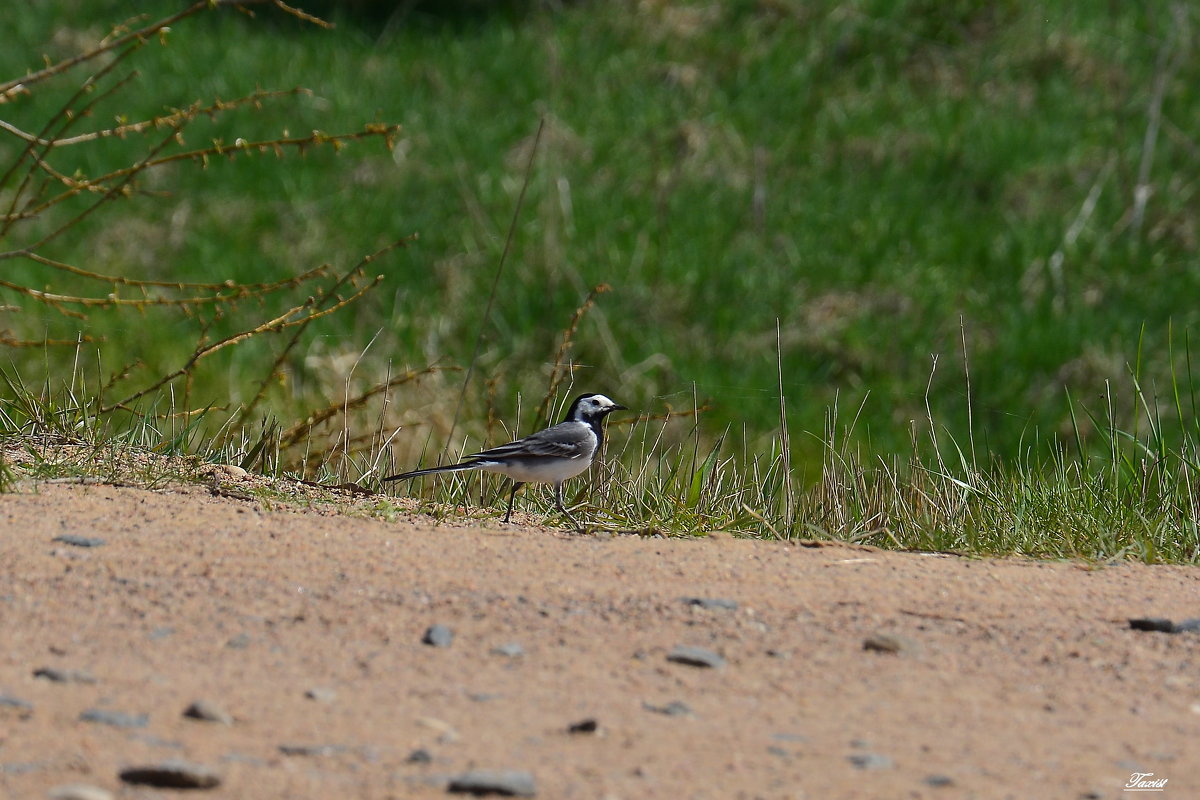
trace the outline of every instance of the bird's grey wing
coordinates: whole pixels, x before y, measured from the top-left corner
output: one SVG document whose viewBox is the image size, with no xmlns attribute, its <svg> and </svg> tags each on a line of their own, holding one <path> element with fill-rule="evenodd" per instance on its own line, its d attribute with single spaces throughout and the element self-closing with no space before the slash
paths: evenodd
<svg viewBox="0 0 1200 800">
<path fill-rule="evenodd" d="M 493 458 L 532 457 L 546 457 L 575 458 L 588 455 L 589 449 L 594 443 L 594 435 L 587 425 L 575 422 L 559 424 L 512 442 L 475 454 L 472 458 L 485 460 Z"/>
</svg>

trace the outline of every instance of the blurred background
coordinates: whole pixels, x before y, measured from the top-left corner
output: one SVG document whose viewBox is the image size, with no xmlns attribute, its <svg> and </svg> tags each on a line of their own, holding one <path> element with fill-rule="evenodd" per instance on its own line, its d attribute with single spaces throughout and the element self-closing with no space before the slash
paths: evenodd
<svg viewBox="0 0 1200 800">
<path fill-rule="evenodd" d="M 1190 337 L 1200 319 L 1200 76 L 1194 3 L 1097 0 L 1045 4 L 975 0 L 443 2 L 297 2 L 336 25 L 331 31 L 261 6 L 249 14 L 223 8 L 184 21 L 120 67 L 128 82 L 97 103 L 85 128 L 270 89 L 305 87 L 313 92 L 197 120 L 180 146 L 401 124 L 390 149 L 377 142 L 160 169 L 132 196 L 84 220 L 42 252 L 99 273 L 162 280 L 273 282 L 326 263 L 345 269 L 386 243 L 414 234 L 419 238 L 370 266 L 384 281 L 349 310 L 315 322 L 288 354 L 256 415 L 289 423 L 411 367 L 467 367 L 480 344 L 455 437 L 500 438 L 533 423 L 566 329 L 594 286 L 610 286 L 578 321 L 561 396 L 596 390 L 654 414 L 703 406 L 703 434 L 729 433 L 751 450 L 779 433 L 783 393 L 795 462 L 812 475 L 831 432 L 851 436 L 867 454 L 903 452 L 928 422 L 1003 459 L 1059 442 L 1087 449 L 1095 419 L 1111 417 L 1131 429 L 1153 417 L 1155 401 L 1175 409 L 1167 424 L 1195 426 Z M 34 383 L 77 370 L 99 385 L 135 382 L 176 369 L 203 336 L 236 329 L 232 315 L 160 309 L 70 315 L 6 293 L 5 336 L 44 346 L 5 348 L 12 367 Z M 93 46 L 130 17 L 128 3 L 40 0 L 9 16 L 0 77 L 14 77 Z M 401 386 L 361 410 L 360 426 L 392 431 L 401 462 L 445 443 L 466 373 L 446 370 Z M 190 406 L 232 410 L 249 399 L 279 350 L 268 337 L 208 358 L 189 383 Z M 0 120 L 34 131 L 87 77 L 77 71 L 0 106 Z M 60 154 L 59 170 L 93 174 L 137 158 L 147 142 L 133 135 Z M 81 291 L 70 277 L 15 258 L 5 262 L 5 281 L 57 292 Z M 492 286 L 532 153 L 528 191 L 493 299 Z M 0 250 L 19 250 L 43 222 L 0 238 Z M 17 158 L 22 142 L 0 132 L 0 169 Z M 142 22 L 179 10 L 180 2 L 144 2 Z M 272 309 L 249 302 L 238 313 L 269 319 Z"/>
</svg>

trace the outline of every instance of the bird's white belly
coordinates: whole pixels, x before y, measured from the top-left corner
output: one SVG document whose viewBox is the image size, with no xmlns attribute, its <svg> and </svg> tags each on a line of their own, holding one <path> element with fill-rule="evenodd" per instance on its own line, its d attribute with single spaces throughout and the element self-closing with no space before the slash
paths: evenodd
<svg viewBox="0 0 1200 800">
<path fill-rule="evenodd" d="M 580 456 L 572 459 L 548 459 L 544 458 L 510 459 L 504 463 L 486 462 L 480 464 L 480 468 L 486 471 L 503 474 L 518 482 L 559 482 L 576 476 L 587 470 L 590 464 L 589 459 Z"/>
</svg>

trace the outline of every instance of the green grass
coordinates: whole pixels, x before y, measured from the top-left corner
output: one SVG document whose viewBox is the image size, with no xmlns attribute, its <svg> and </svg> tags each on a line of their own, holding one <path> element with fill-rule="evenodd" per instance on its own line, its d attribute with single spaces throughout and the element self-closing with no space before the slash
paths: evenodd
<svg viewBox="0 0 1200 800">
<path fill-rule="evenodd" d="M 908 481 L 946 511 L 889 512 L 889 534 L 923 546 L 1042 552 L 1032 545 L 986 545 L 997 528 L 1035 540 L 1037 525 L 1055 526 L 1051 507 L 1132 490 L 1111 474 L 1113 430 L 1157 447 L 1156 464 L 1181 505 L 1196 422 L 1187 338 L 1198 319 L 1197 141 L 1200 75 L 1191 5 L 1079 3 L 1047 10 L 1013 2 L 637 3 L 630 1 L 438 16 L 420 10 L 401 21 L 341 19 L 331 33 L 259 10 L 256 22 L 225 11 L 186 22 L 130 60 L 140 75 L 95 111 L 94 125 L 267 88 L 309 87 L 315 93 L 203 120 L 187 132 L 188 145 L 397 122 L 404 127 L 392 151 L 370 140 L 331 150 L 169 168 L 146 187 L 158 194 L 132 198 L 86 220 L 46 253 L 69 263 L 144 279 L 271 281 L 329 262 L 343 269 L 382 245 L 415 232 L 420 240 L 373 265 L 385 279 L 348 314 L 333 315 L 306 329 L 259 412 L 283 424 L 362 392 L 409 365 L 467 366 L 482 328 L 483 346 L 450 449 L 506 435 L 495 420 L 528 426 L 547 385 L 561 333 L 591 286 L 612 285 L 574 335 L 575 388 L 600 390 L 649 412 L 707 406 L 692 440 L 686 423 L 672 422 L 657 452 L 628 451 L 621 464 L 634 478 L 622 519 L 675 530 L 728 526 L 788 535 L 872 536 L 872 491 Z M 84 369 L 94 385 L 140 361 L 119 387 L 172 371 L 193 351 L 201 321 L 214 335 L 272 315 L 270 303 L 247 302 L 216 320 L 165 310 L 71 316 L 6 298 L 23 309 L 3 318 L 18 339 L 102 339 L 95 349 L 10 350 L 14 370 L 32 384 Z M 439 373 L 391 393 L 344 428 L 362 451 L 334 472 L 380 463 L 379 444 L 389 437 L 401 462 L 443 448 L 463 374 Z M 12 47 L 0 49 L 0 78 L 73 53 L 127 13 L 121 5 L 54 0 L 18 15 Z M 216 406 L 194 435 L 199 442 L 251 397 L 282 343 L 267 335 L 210 358 L 186 386 L 189 407 Z M 1175 522 L 1144 515 L 1141 530 L 1097 499 L 1095 538 L 1109 525 L 1106 549 L 1192 558 L 1185 529 L 1176 550 L 1160 541 Z M 134 137 L 61 153 L 60 169 L 90 173 L 126 163 L 147 147 Z M 547 124 L 492 314 L 481 323 L 535 129 Z M 2 119 L 34 131 L 83 77 L 74 73 L 52 88 L 0 107 Z M 721 512 L 702 513 L 693 470 L 722 438 Z M 858 511 L 809 500 L 831 480 L 830 453 L 847 460 L 843 498 L 857 497 Z M 40 289 L 83 291 L 24 262 L 5 261 L 6 278 Z M 932 467 L 931 419 L 944 453 L 954 440 L 976 455 L 969 472 Z M 786 396 L 790 447 L 779 445 L 779 392 Z M 1142 169 L 1151 194 L 1139 218 L 1134 201 Z M 833 407 L 856 410 L 855 424 L 825 422 Z M 0 166 L 16 154 L 13 138 L 0 134 Z M 0 240 L 0 251 L 22 246 L 25 233 Z M 650 488 L 684 505 L 655 506 Z"/>
<path fill-rule="evenodd" d="M 611 421 L 607 457 L 586 476 L 568 484 L 567 503 L 590 530 L 620 533 L 707 536 L 719 531 L 778 540 L 834 539 L 898 549 L 1099 561 L 1139 560 L 1148 563 L 1200 563 L 1195 484 L 1200 472 L 1200 442 L 1190 435 L 1179 450 L 1160 439 L 1161 417 L 1140 440 L 1097 419 L 1109 448 L 1101 455 L 1077 456 L 1058 446 L 1050 458 L 1009 463 L 972 461 L 971 443 L 915 438 L 907 456 L 867 460 L 849 441 L 839 420 L 831 414 L 826 432 L 822 479 L 809 487 L 793 483 L 782 439 L 765 452 L 734 451 L 726 435 L 709 444 L 696 423 L 682 441 L 670 443 L 679 419 Z M 154 488 L 186 481 L 219 488 L 206 465 L 236 463 L 255 450 L 255 430 L 244 430 L 226 441 L 198 435 L 201 419 L 183 420 L 169 408 L 154 408 L 122 425 L 104 424 L 88 413 L 87 386 L 47 393 L 4 375 L 11 399 L 0 399 L 1 489 L 12 492 L 39 480 L 85 477 Z M 479 473 L 458 473 L 426 479 L 412 489 L 416 510 L 441 518 L 498 519 L 507 497 L 507 482 Z M 412 502 L 384 495 L 340 499 L 302 487 L 282 469 L 279 452 L 263 453 L 260 467 L 276 480 L 266 485 L 220 487 L 225 493 L 265 504 L 338 504 L 345 512 L 394 519 L 413 510 Z M 331 488 L 352 481 L 375 488 L 382 463 L 389 472 L 387 448 L 375 447 L 356 456 L 322 463 L 313 476 Z M 530 486 L 522 493 L 517 509 L 565 526 L 546 487 Z"/>
</svg>

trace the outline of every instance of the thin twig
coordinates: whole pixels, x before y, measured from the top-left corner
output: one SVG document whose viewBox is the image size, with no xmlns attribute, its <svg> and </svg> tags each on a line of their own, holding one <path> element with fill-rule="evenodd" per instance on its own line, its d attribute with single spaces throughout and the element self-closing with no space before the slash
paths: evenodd
<svg viewBox="0 0 1200 800">
<path fill-rule="evenodd" d="M 264 377 L 250 403 L 245 406 L 239 414 L 236 423 L 229 430 L 237 429 L 246 422 L 250 415 L 265 396 L 267 389 L 291 351 L 295 348 L 307 327 L 307 322 L 297 328 L 287 343 L 279 352 L 271 368 Z M 396 241 L 365 257 L 351 270 L 343 275 L 331 288 L 317 304 L 318 308 L 325 298 L 331 297 L 348 280 L 378 258 L 399 247 L 405 246 L 416 238 L 414 234 L 410 236 Z"/>
<path fill-rule="evenodd" d="M 333 306 L 320 310 L 313 310 L 298 319 L 292 319 L 296 314 L 315 305 L 316 301 L 311 298 L 303 304 L 294 307 L 273 319 L 254 327 L 228 336 L 214 343 L 198 347 L 188 359 L 183 366 L 164 376 L 152 384 L 138 391 L 121 401 L 100 409 L 100 413 L 108 413 L 119 408 L 127 409 L 131 403 L 148 395 L 181 376 L 189 374 L 194 365 L 203 359 L 229 346 L 265 333 L 275 332 L 310 323 L 316 319 L 332 314 L 356 301 L 382 281 L 380 276 Z"/>
<path fill-rule="evenodd" d="M 0 83 L 0 98 L 19 88 L 26 90 L 31 86 L 67 71 L 76 65 L 90 61 L 122 47 L 127 44 L 144 41 L 181 20 L 206 10 L 222 7 L 271 3 L 286 10 L 285 6 L 272 0 L 200 0 L 174 14 L 101 44 L 94 48 L 18 78 Z"/>
</svg>

